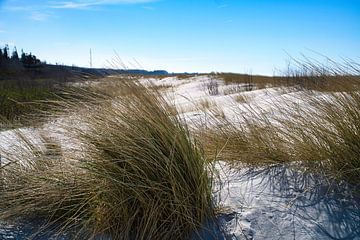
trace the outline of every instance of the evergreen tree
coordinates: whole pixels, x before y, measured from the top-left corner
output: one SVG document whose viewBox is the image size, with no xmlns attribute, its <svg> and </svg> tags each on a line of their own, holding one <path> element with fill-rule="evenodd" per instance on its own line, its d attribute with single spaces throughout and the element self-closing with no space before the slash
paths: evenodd
<svg viewBox="0 0 360 240">
<path fill-rule="evenodd" d="M 8 44 L 6 44 L 3 50 L 3 54 L 4 58 L 8 60 L 9 58 L 9 48 Z"/>
<path fill-rule="evenodd" d="M 2 49 L 0 47 L 0 68 L 4 62 L 5 62 Z"/>
<path fill-rule="evenodd" d="M 23 50 L 22 48 L 21 50 L 21 56 L 20 60 L 24 65 L 25 63 L 26 55 Z"/>
<path fill-rule="evenodd" d="M 15 46 L 12 52 L 10 57 L 9 47 L 7 43 L 4 48 L 0 48 L 0 60 L 3 66 L 10 64 L 13 67 L 17 65 L 23 67 L 21 66 L 28 67 L 35 67 L 41 65 L 41 61 L 34 55 L 31 53 L 28 54 L 23 51 L 23 49 L 21 49 L 21 55 L 19 56 L 18 52 L 16 47 Z"/>
<path fill-rule="evenodd" d="M 19 61 L 19 58 L 18 53 L 16 47 L 14 47 L 14 49 L 12 53 L 11 60 L 15 61 Z"/>
</svg>

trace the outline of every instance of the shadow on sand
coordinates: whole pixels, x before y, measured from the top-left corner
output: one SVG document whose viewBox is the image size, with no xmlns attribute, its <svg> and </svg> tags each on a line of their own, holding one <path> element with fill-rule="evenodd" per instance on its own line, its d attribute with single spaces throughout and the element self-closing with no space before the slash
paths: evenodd
<svg viewBox="0 0 360 240">
<path fill-rule="evenodd" d="M 356 186 L 350 186 L 344 183 L 330 182 L 325 178 L 315 174 L 305 173 L 286 165 L 277 165 L 265 168 L 247 168 L 237 171 L 231 169 L 223 163 L 219 163 L 220 180 L 215 184 L 214 198 L 219 205 L 226 213 L 219 215 L 215 221 L 208 221 L 200 235 L 192 236 L 192 240 L 199 239 L 209 240 L 216 239 L 318 239 L 338 239 L 347 240 L 360 239 L 360 196 L 354 194 L 357 190 Z M 0 222 L 0 239 L 26 239 L 34 234 L 39 233 L 34 239 L 51 239 L 51 232 L 38 232 L 44 222 L 32 220 L 11 225 Z M 56 236 L 56 239 L 69 239 L 69 235 Z M 101 237 L 98 239 L 111 239 Z"/>
<path fill-rule="evenodd" d="M 359 191 L 356 186 L 350 186 L 344 183 L 334 183 L 319 175 L 302 172 L 295 168 L 287 165 L 277 165 L 265 168 L 248 168 L 235 172 L 223 164 L 220 169 L 221 174 L 226 181 L 222 181 L 221 188 L 218 184 L 217 200 L 223 203 L 222 206 L 230 212 L 218 217 L 226 233 L 226 239 L 360 239 L 360 196 L 354 193 Z"/>
</svg>

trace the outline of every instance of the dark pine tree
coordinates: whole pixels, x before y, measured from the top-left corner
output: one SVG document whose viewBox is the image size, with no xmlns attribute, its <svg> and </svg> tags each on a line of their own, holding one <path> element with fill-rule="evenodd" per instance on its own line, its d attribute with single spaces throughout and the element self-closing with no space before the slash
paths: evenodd
<svg viewBox="0 0 360 240">
<path fill-rule="evenodd" d="M 24 65 L 25 63 L 26 55 L 23 50 L 22 48 L 21 50 L 21 56 L 20 60 Z"/>
<path fill-rule="evenodd" d="M 19 60 L 18 52 L 17 51 L 16 47 L 14 47 L 14 49 L 12 53 L 11 60 L 18 62 Z"/>
<path fill-rule="evenodd" d="M 0 68 L 2 66 L 5 61 L 3 53 L 3 51 L 0 47 Z"/>
<path fill-rule="evenodd" d="M 8 44 L 6 44 L 3 50 L 3 55 L 6 60 L 7 60 L 11 59 L 9 57 L 9 48 Z"/>
</svg>

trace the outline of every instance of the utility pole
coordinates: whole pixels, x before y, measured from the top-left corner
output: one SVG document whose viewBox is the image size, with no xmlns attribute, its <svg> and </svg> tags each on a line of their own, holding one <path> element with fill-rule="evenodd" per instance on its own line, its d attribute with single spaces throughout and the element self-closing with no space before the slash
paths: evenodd
<svg viewBox="0 0 360 240">
<path fill-rule="evenodd" d="M 92 51 L 90 47 L 90 68 L 92 68 Z"/>
</svg>

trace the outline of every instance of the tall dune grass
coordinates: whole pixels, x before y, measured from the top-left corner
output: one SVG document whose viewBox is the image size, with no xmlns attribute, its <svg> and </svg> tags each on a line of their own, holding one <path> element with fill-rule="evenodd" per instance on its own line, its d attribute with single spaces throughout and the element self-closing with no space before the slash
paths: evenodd
<svg viewBox="0 0 360 240">
<path fill-rule="evenodd" d="M 240 124 L 235 123 L 228 119 L 224 118 L 217 118 L 215 114 L 212 116 L 208 116 L 212 122 L 212 126 L 195 130 L 197 137 L 202 144 L 206 157 L 212 159 L 226 161 L 235 168 L 244 166 L 245 165 L 256 166 L 288 162 L 291 148 L 283 137 L 277 126 L 271 124 L 270 122 L 263 118 L 259 118 L 255 120 L 250 120 L 245 117 L 245 120 Z M 254 112 L 251 117 L 257 117 Z"/>
<path fill-rule="evenodd" d="M 198 145 L 178 118 L 168 112 L 170 108 L 162 98 L 139 84 L 123 81 L 118 86 L 124 94 L 115 99 L 101 96 L 99 102 L 93 101 L 60 103 L 64 109 L 79 109 L 79 121 L 72 125 L 65 124 L 64 128 L 74 139 L 76 146 L 68 149 L 55 147 L 57 144 L 47 144 L 39 149 L 22 135 L 23 147 L 18 153 L 9 153 L 10 164 L 2 168 L 4 184 L 0 195 L 0 217 L 9 220 L 27 217 L 38 217 L 47 219 L 48 223 L 44 229 L 56 228 L 54 235 L 72 231 L 72 238 L 93 238 L 101 236 L 109 236 L 113 239 L 186 239 L 197 235 L 206 221 L 213 216 L 211 197 L 211 174 L 209 166 Z"/>
<path fill-rule="evenodd" d="M 304 161 L 310 168 L 316 171 L 320 169 L 333 178 L 340 180 L 345 180 L 356 185 L 360 183 L 360 91 L 351 91 L 344 92 L 332 93 L 317 99 L 311 98 L 309 101 L 314 109 L 301 109 L 292 123 L 286 122 L 285 129 L 287 132 L 294 150 L 294 160 Z"/>
<path fill-rule="evenodd" d="M 342 63 L 336 62 L 328 58 L 325 58 L 325 63 L 320 62 L 319 60 L 308 58 L 304 55 L 302 59 L 293 59 L 288 63 L 288 67 L 283 71 L 279 72 L 276 76 L 267 76 L 231 73 L 222 73 L 212 74 L 216 77 L 222 79 L 225 84 L 245 84 L 261 89 L 271 87 L 294 87 L 303 90 L 313 90 L 323 92 L 336 92 L 342 90 L 346 90 L 350 86 L 359 88 L 358 79 L 360 74 L 359 71 L 359 64 L 351 60 L 346 60 Z"/>
<path fill-rule="evenodd" d="M 203 143 L 205 153 L 210 157 L 215 157 L 222 160 L 226 160 L 236 166 L 241 166 L 245 164 L 262 165 L 292 162 L 308 170 L 326 175 L 331 179 L 339 181 L 343 180 L 356 185 L 360 184 L 360 94 L 359 90 L 360 80 L 358 65 L 347 62 L 343 64 L 335 65 L 325 68 L 324 66 L 305 62 L 298 72 L 299 86 L 308 86 L 309 81 L 317 82 L 316 88 L 302 87 L 299 100 L 304 104 L 294 104 L 284 97 L 272 105 L 272 109 L 276 114 L 272 116 L 264 115 L 258 110 L 262 108 L 254 103 L 249 107 L 247 116 L 240 116 L 240 124 L 229 121 L 225 119 L 217 121 L 212 128 L 206 129 L 198 135 Z"/>
</svg>

